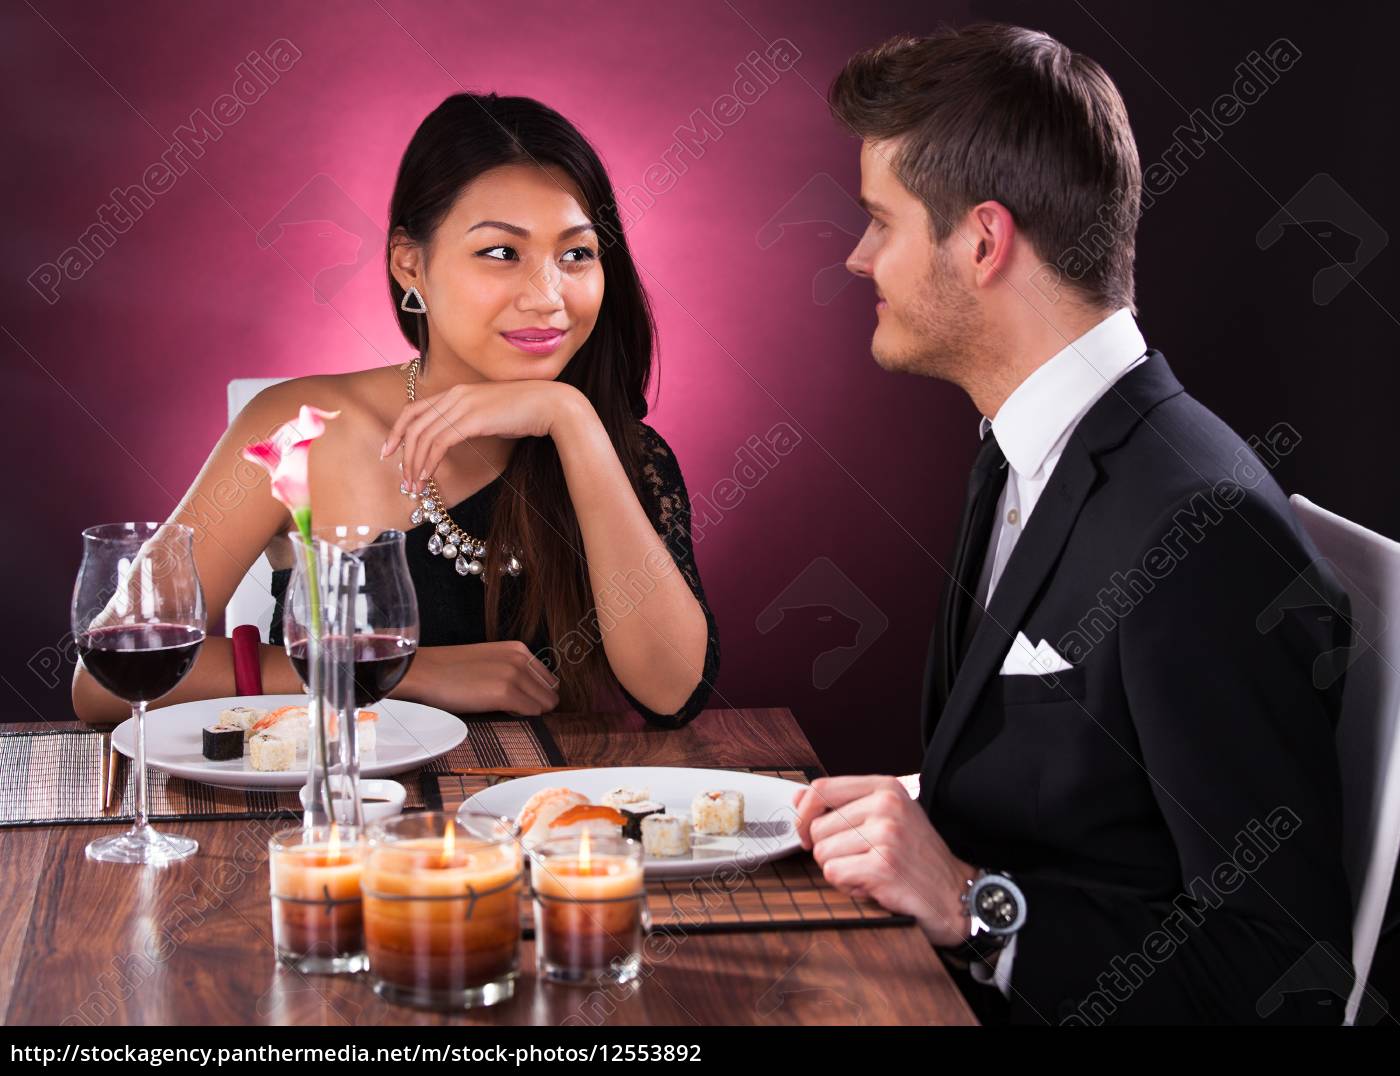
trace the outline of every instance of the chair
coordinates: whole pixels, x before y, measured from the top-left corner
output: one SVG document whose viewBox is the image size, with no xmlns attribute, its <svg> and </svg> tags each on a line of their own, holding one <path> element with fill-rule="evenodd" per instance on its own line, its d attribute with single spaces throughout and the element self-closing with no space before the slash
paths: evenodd
<svg viewBox="0 0 1400 1076">
<path fill-rule="evenodd" d="M 1295 515 L 1352 599 L 1353 645 L 1347 654 L 1342 713 L 1336 738 L 1343 783 L 1344 840 L 1343 856 L 1354 900 L 1352 961 L 1357 975 L 1347 1003 L 1345 1023 L 1356 1024 L 1363 999 L 1379 1000 L 1366 989 L 1390 897 L 1400 849 L 1400 696 L 1400 631 L 1388 629 L 1400 619 L 1400 545 L 1295 495 L 1289 499 Z"/>
<path fill-rule="evenodd" d="M 275 604 L 271 595 L 271 567 L 265 555 L 260 554 L 239 584 L 225 607 L 223 622 L 225 635 L 231 635 L 233 628 L 245 624 L 254 625 L 265 643 L 268 627 Z M 258 392 L 285 379 L 279 378 L 243 378 L 230 381 L 228 385 L 228 419 L 230 424 Z"/>
</svg>

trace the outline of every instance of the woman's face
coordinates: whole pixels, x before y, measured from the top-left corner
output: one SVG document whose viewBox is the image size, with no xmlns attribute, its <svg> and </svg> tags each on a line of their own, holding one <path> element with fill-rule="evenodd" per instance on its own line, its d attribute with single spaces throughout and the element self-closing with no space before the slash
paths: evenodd
<svg viewBox="0 0 1400 1076">
<path fill-rule="evenodd" d="M 486 171 L 464 190 L 434 235 L 426 253 L 428 261 L 416 280 L 399 275 L 401 285 L 417 283 L 429 313 L 430 360 L 446 351 L 483 380 L 556 379 L 596 325 L 604 288 L 598 237 L 590 223 L 580 190 L 560 168 L 518 163 Z"/>
</svg>

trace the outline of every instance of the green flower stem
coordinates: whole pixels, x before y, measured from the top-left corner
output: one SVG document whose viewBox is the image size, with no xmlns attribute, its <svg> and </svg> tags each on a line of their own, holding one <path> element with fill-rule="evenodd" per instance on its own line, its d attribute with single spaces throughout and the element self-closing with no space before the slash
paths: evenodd
<svg viewBox="0 0 1400 1076">
<path fill-rule="evenodd" d="M 324 667 L 321 660 L 322 637 L 319 578 L 315 544 L 311 531 L 311 512 L 309 504 L 292 511 L 293 519 L 304 540 L 308 580 L 310 615 L 310 636 L 308 640 L 308 668 L 312 670 L 319 689 L 313 701 L 319 715 L 318 729 L 322 780 L 322 796 L 327 816 L 327 825 L 333 825 L 336 821 L 330 784 L 327 721 L 324 704 L 326 692 L 323 681 Z"/>
</svg>

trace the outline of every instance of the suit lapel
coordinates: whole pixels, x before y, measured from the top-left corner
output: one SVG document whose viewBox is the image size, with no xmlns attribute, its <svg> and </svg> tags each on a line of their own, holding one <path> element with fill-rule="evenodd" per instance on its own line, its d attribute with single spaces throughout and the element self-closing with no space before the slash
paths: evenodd
<svg viewBox="0 0 1400 1076">
<path fill-rule="evenodd" d="M 972 570 L 973 563 L 980 569 L 985 553 L 985 546 L 989 538 L 987 527 L 1007 476 L 1005 460 L 998 449 L 983 471 L 980 454 L 971 476 L 956 544 L 951 574 L 942 590 L 937 623 L 931 637 L 921 702 L 922 741 L 927 747 L 935 712 L 940 713 L 950 693 L 952 674 L 958 663 L 957 645 L 959 634 L 955 629 L 965 621 L 968 606 L 975 602 L 974 592 L 978 586 L 977 571 Z"/>
<path fill-rule="evenodd" d="M 1124 377 L 1090 409 L 1072 435 L 1011 556 L 979 624 L 926 747 L 922 780 L 925 795 L 929 797 L 951 750 L 972 713 L 988 681 L 997 671 L 1029 608 L 1056 565 L 1081 510 L 1099 480 L 1098 456 L 1121 443 L 1149 410 L 1183 389 L 1159 352 L 1151 351 L 1147 360 Z"/>
<path fill-rule="evenodd" d="M 971 640 L 968 653 L 958 672 L 928 748 L 923 780 L 935 780 L 948 754 L 976 704 L 989 677 L 996 672 L 1031 603 L 1055 565 L 1083 505 L 1097 480 L 1097 468 L 1081 444 L 1062 456 L 1045 491 L 1041 495 L 1026 530 L 1017 543 Z"/>
</svg>

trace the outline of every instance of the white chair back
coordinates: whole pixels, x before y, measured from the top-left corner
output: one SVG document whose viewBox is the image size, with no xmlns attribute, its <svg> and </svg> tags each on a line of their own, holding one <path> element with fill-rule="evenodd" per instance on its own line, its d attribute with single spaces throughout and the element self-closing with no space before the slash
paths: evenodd
<svg viewBox="0 0 1400 1076">
<path fill-rule="evenodd" d="M 267 641 L 268 629 L 275 604 L 271 594 L 272 569 L 265 555 L 260 554 L 240 583 L 226 605 L 224 615 L 224 634 L 229 635 L 238 625 L 251 624 L 258 628 L 263 641 Z M 285 379 L 279 378 L 242 378 L 230 381 L 228 385 L 228 419 L 230 424 L 258 392 Z"/>
<path fill-rule="evenodd" d="M 1347 653 L 1342 715 L 1336 736 L 1343 788 L 1344 827 L 1343 854 L 1354 902 L 1352 961 L 1357 977 L 1346 1007 L 1346 1024 L 1356 1023 L 1390 899 L 1400 844 L 1400 656 L 1400 544 L 1294 495 L 1289 500 L 1300 523 L 1351 598 L 1353 645 Z"/>
</svg>

